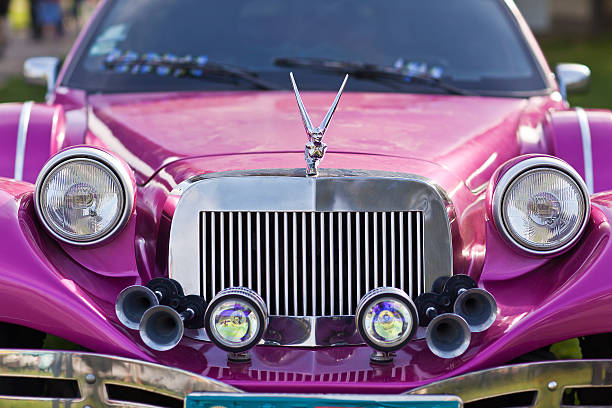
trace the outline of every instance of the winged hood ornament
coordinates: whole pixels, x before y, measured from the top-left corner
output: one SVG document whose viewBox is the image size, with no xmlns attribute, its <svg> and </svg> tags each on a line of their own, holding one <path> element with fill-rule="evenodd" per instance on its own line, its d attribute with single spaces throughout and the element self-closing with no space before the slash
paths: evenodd
<svg viewBox="0 0 612 408">
<path fill-rule="evenodd" d="M 320 125 L 316 128 L 313 126 L 302 100 L 292 72 L 291 71 L 290 77 L 305 129 L 309 140 L 305 148 L 305 158 L 307 165 L 306 171 L 308 176 L 315 176 L 319 173 L 317 169 L 324 156 L 327 146 L 322 140 L 325 133 L 338 104 L 349 76 L 348 73 L 345 77 L 333 103 Z"/>
</svg>

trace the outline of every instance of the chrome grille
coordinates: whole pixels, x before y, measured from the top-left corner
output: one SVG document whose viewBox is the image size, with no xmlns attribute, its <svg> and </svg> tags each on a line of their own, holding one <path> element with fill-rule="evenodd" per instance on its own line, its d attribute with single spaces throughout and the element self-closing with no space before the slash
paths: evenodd
<svg viewBox="0 0 612 408">
<path fill-rule="evenodd" d="M 423 213 L 419 211 L 369 212 L 296 212 L 202 211 L 200 215 L 200 293 L 208 300 L 225 287 L 246 286 L 257 291 L 265 300 L 272 315 L 315 316 L 352 315 L 360 298 L 371 289 L 382 286 L 390 286 L 403 289 L 414 298 L 423 292 L 424 283 L 423 268 Z"/>
</svg>

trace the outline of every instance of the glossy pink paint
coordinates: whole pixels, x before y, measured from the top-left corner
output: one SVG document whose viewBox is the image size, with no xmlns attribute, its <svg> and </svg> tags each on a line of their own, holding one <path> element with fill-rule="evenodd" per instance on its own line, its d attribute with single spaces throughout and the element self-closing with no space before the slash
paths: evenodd
<svg viewBox="0 0 612 408">
<path fill-rule="evenodd" d="M 42 228 L 32 209 L 33 185 L 0 178 L 0 223 L 3 233 L 0 249 L 0 320 L 28 326 L 69 339 L 94 351 L 152 361 L 216 378 L 248 391 L 394 393 L 444 378 L 508 362 L 526 352 L 572 337 L 610 331 L 606 323 L 612 319 L 611 247 L 612 193 L 593 195 L 592 218 L 582 239 L 570 251 L 553 258 L 529 257 L 510 247 L 499 235 L 491 219 L 490 200 L 497 176 L 521 154 L 554 154 L 572 163 L 582 175 L 584 171 L 584 155 L 576 116 L 557 95 L 553 76 L 523 19 L 508 2 L 550 85 L 550 95 L 530 98 L 503 98 L 427 95 L 346 93 L 324 139 L 330 147 L 321 167 L 395 171 L 425 176 L 444 188 L 454 205 L 451 211 L 455 273 L 468 273 L 496 297 L 500 312 L 492 329 L 475 335 L 466 354 L 448 361 L 435 357 L 419 339 L 400 350 L 391 366 L 370 365 L 368 347 L 301 348 L 255 347 L 251 364 L 229 364 L 225 353 L 208 343 L 185 338 L 175 350 L 155 353 L 143 345 L 136 332 L 121 327 L 114 314 L 115 297 L 124 287 L 167 274 L 168 229 L 178 197 L 170 193 L 179 183 L 195 175 L 221 171 L 267 168 L 303 168 L 305 136 L 292 92 L 208 92 L 107 95 L 87 95 L 82 91 L 59 86 L 49 102 L 63 108 L 46 107 L 47 119 L 36 119 L 31 140 L 47 141 L 32 162 L 38 163 L 44 154 L 84 143 L 105 148 L 124 160 L 134 172 L 137 189 L 134 213 L 127 227 L 112 242 L 84 250 L 55 242 Z M 612 173 L 607 156 L 612 125 L 611 112 L 589 112 L 596 167 L 595 191 L 612 188 Z M 323 116 L 334 95 L 326 92 L 302 93 L 314 122 Z M 0 107 L 0 133 L 15 134 L 20 104 Z M 15 146 L 10 138 L 3 139 L 2 154 L 14 154 Z M 87 33 L 84 29 L 68 59 L 72 59 Z M 66 67 L 58 77 L 61 85 Z M 36 174 L 29 170 L 28 181 Z"/>
<path fill-rule="evenodd" d="M 31 106 L 29 120 L 25 129 L 25 145 L 23 165 L 23 180 L 33 183 L 44 164 L 50 156 L 53 143 L 58 140 L 63 140 L 65 133 L 65 119 L 63 107 L 58 105 L 50 106 L 36 103 Z M 0 177 L 14 177 L 15 169 L 19 122 L 24 104 L 16 103 L 14 104 L 5 104 L 0 106 L 0 132 L 2 139 L 0 146 Z"/>
</svg>

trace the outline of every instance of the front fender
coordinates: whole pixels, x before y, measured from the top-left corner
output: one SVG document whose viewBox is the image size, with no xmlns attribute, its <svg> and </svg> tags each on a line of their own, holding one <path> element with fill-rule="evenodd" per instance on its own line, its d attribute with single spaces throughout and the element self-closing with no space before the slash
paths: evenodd
<svg viewBox="0 0 612 408">
<path fill-rule="evenodd" d="M 24 103 L 0 104 L 0 177 L 5 177 L 34 182 L 41 168 L 50 156 L 55 144 L 62 141 L 65 135 L 65 116 L 62 106 L 52 106 L 29 102 Z"/>
<path fill-rule="evenodd" d="M 612 111 L 604 110 L 584 110 L 579 107 L 571 110 L 554 112 L 550 114 L 544 127 L 547 137 L 551 142 L 554 155 L 564 160 L 574 167 L 586 181 L 591 193 L 612 190 L 612 162 L 610 154 L 612 150 Z"/>
<path fill-rule="evenodd" d="M 71 259 L 54 240 L 47 235 L 39 224 L 34 212 L 32 198 L 33 184 L 0 178 L 0 230 L 2 234 L 0 249 L 0 321 L 26 326 L 67 339 L 73 342 L 99 352 L 152 361 L 151 355 L 126 335 L 125 331 L 112 323 L 108 317 L 114 314 L 113 304 L 101 296 L 115 294 L 128 285 L 134 283 L 133 278 L 112 278 L 96 275 Z"/>
</svg>

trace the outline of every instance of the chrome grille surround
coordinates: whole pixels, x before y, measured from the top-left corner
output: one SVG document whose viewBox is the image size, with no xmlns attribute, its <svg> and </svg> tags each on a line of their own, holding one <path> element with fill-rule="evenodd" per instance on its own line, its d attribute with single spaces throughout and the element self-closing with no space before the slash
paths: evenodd
<svg viewBox="0 0 612 408">
<path fill-rule="evenodd" d="M 360 295 L 365 294 L 366 282 L 357 287 L 357 263 L 361 262 L 360 275 L 373 274 L 377 264 L 377 280 L 370 276 L 368 289 L 383 285 L 383 276 L 389 285 L 404 289 L 414 297 L 430 286 L 437 277 L 452 275 L 452 244 L 448 214 L 453 213 L 450 201 L 439 187 L 422 177 L 401 173 L 323 169 L 317 178 L 306 178 L 302 169 L 278 169 L 213 173 L 192 178 L 178 186 L 172 194 L 179 199 L 172 218 L 169 246 L 169 274 L 183 285 L 186 293 L 202 294 L 209 298 L 224 287 L 243 285 L 258 289 L 255 276 L 268 278 L 257 282 L 271 287 L 259 290 L 271 310 L 271 321 L 276 320 L 274 315 L 295 316 L 300 323 L 311 322 L 308 332 L 315 331 L 315 321 L 330 318 L 321 316 L 352 316 Z M 368 264 L 371 270 L 365 271 L 366 254 L 347 256 L 347 250 L 358 251 L 356 230 L 366 238 L 365 228 L 376 229 L 371 235 L 380 239 L 361 241 L 361 246 L 370 245 Z M 423 240 L 411 263 L 407 242 L 402 246 L 393 239 L 392 229 L 397 228 L 398 240 L 409 241 L 408 222 L 417 233 L 410 236 Z M 322 301 L 314 290 L 293 284 L 293 274 L 297 266 L 299 284 L 304 276 L 302 270 L 313 267 L 313 274 L 308 275 L 306 283 L 335 298 Z M 311 306 L 277 302 L 276 298 L 287 299 L 297 294 L 299 301 L 307 300 Z M 315 231 L 317 244 L 306 246 L 301 238 Z M 334 240 L 334 244 L 322 243 L 323 231 Z M 398 270 L 412 267 L 417 273 L 400 274 Z M 201 249 L 210 247 L 212 238 L 217 241 L 214 251 Z M 205 266 L 216 269 L 212 274 L 203 274 Z M 337 279 L 319 279 L 333 273 Z M 308 341 L 309 345 L 318 345 L 320 341 Z M 311 340 L 319 336 L 315 333 L 309 333 Z M 215 236 L 201 231 L 217 231 Z M 369 224 L 364 222 L 366 216 L 375 218 L 369 220 Z M 193 337 L 206 338 L 200 332 Z M 306 257 L 296 255 L 306 250 Z M 313 224 L 302 229 L 304 222 Z M 339 290 L 350 283 L 350 289 Z M 402 237 L 399 231 L 406 231 L 406 236 Z M 380 238 L 383 232 L 388 241 Z"/>
</svg>

